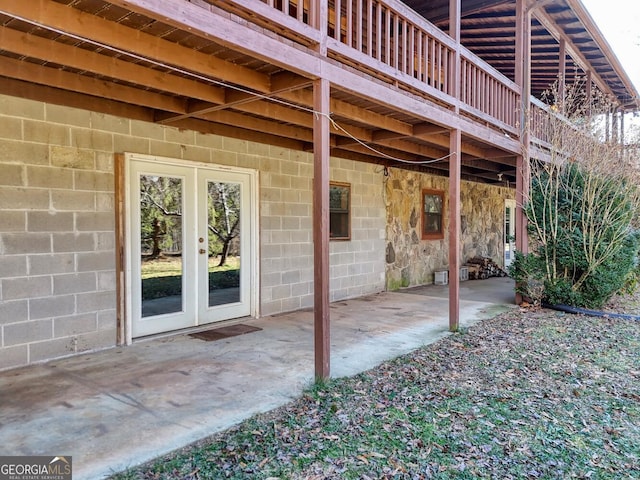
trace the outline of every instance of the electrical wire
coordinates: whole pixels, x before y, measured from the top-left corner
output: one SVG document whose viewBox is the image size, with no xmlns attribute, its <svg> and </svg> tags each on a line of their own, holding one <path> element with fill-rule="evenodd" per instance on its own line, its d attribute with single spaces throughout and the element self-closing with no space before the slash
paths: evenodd
<svg viewBox="0 0 640 480">
<path fill-rule="evenodd" d="M 42 29 L 57 33 L 64 36 L 122 55 L 180 74 L 222 87 L 231 89 L 269 101 L 312 114 L 317 117 L 321 116 L 326 117 L 334 128 L 377 155 L 399 163 L 415 165 L 425 165 L 444 161 L 457 153 L 453 152 L 439 158 L 422 161 L 414 161 L 398 158 L 380 151 L 356 137 L 339 124 L 331 117 L 331 113 L 322 112 L 248 89 L 243 87 L 218 80 L 184 69 L 128 51 L 71 33 L 55 27 L 46 25 L 36 21 L 0 9 L 0 13 Z"/>
</svg>

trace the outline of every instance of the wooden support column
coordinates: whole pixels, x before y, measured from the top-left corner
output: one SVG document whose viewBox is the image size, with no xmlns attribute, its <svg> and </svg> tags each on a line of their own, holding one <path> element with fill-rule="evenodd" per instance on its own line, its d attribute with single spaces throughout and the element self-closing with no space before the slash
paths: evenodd
<svg viewBox="0 0 640 480">
<path fill-rule="evenodd" d="M 592 71 L 588 70 L 586 74 L 586 86 L 587 108 L 587 113 L 589 117 L 591 117 L 592 111 L 593 94 L 592 91 Z"/>
<path fill-rule="evenodd" d="M 449 159 L 449 261 L 449 331 L 455 331 L 459 330 L 460 308 L 459 290 L 460 284 L 460 223 L 461 207 L 460 195 L 462 144 L 462 135 L 460 129 L 455 129 L 450 132 Z M 456 43 L 455 57 L 452 68 L 453 89 L 451 94 L 456 98 L 455 111 L 459 113 L 460 81 L 460 33 L 461 11 L 461 0 L 450 0 L 450 8 L 449 12 L 450 24 L 449 33 Z"/>
<path fill-rule="evenodd" d="M 461 163 L 461 132 L 458 128 L 450 132 L 449 182 L 449 298 L 449 331 L 457 331 L 459 327 L 460 305 L 459 306 L 460 261 L 459 254 L 460 236 L 460 216 L 461 212 L 460 197 Z"/>
<path fill-rule="evenodd" d="M 558 78 L 558 87 L 560 95 L 560 99 L 563 110 L 565 108 L 566 86 L 566 40 L 561 38 L 559 46 L 559 55 Z"/>
<path fill-rule="evenodd" d="M 516 250 L 524 254 L 528 253 L 528 245 L 527 222 L 524 206 L 529 196 L 530 176 L 530 121 L 531 71 L 531 14 L 527 7 L 527 0 L 516 0 L 516 50 L 515 81 L 521 87 L 520 136 L 522 148 L 522 154 L 517 157 L 516 172 Z M 514 301 L 518 304 L 522 302 L 521 294 L 516 294 Z"/>
<path fill-rule="evenodd" d="M 330 378 L 330 319 L 329 296 L 329 178 L 330 134 L 329 116 L 330 110 L 330 85 L 327 79 L 316 79 L 313 85 L 314 110 L 319 113 L 314 115 L 313 126 L 314 160 L 313 202 L 314 268 L 314 337 L 315 371 L 316 381 Z"/>
</svg>

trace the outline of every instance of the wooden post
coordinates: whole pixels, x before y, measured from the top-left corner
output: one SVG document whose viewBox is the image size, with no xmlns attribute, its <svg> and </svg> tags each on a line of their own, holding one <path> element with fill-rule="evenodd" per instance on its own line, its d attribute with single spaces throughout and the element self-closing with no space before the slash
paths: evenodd
<svg viewBox="0 0 640 480">
<path fill-rule="evenodd" d="M 330 319 L 329 296 L 329 179 L 330 135 L 329 117 L 330 109 L 330 85 L 327 79 L 316 79 L 313 85 L 314 110 L 320 113 L 314 114 L 313 125 L 314 159 L 313 202 L 314 268 L 314 338 L 315 372 L 316 381 L 330 378 Z"/>
<path fill-rule="evenodd" d="M 530 173 L 530 117 L 531 75 L 531 15 L 526 6 L 526 0 L 516 0 L 516 50 L 515 81 L 521 88 L 520 125 L 520 137 L 522 149 L 522 154 L 517 156 L 516 173 L 516 250 L 524 254 L 528 253 L 528 245 L 527 222 L 524 207 L 529 195 Z M 515 294 L 515 302 L 518 304 L 522 302 L 521 294 Z"/>
<path fill-rule="evenodd" d="M 460 273 L 460 217 L 461 213 L 460 196 L 462 135 L 460 129 L 455 129 L 450 132 L 449 159 L 449 285 L 449 331 L 455 331 L 459 330 L 460 306 L 459 295 Z M 456 47 L 451 76 L 452 85 L 451 94 L 456 99 L 454 111 L 459 112 L 460 82 L 460 64 L 461 60 L 460 47 L 461 0 L 450 0 L 450 24 L 449 33 L 455 41 Z"/>
<path fill-rule="evenodd" d="M 460 234 L 460 215 L 461 211 L 460 198 L 461 160 L 461 132 L 458 128 L 450 132 L 449 183 L 449 295 L 449 331 L 457 331 L 459 327 L 460 306 L 459 303 L 459 281 L 460 261 L 459 256 Z"/>
<path fill-rule="evenodd" d="M 566 83 L 566 41 L 564 38 L 560 40 L 559 47 L 559 54 L 558 77 L 558 87 L 560 95 L 560 99 L 562 111 L 563 114 L 566 114 L 565 110 Z"/>
</svg>

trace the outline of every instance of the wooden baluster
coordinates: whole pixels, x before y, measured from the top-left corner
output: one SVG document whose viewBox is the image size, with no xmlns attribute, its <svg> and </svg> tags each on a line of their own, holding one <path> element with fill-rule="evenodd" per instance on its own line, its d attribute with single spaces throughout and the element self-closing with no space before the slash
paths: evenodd
<svg viewBox="0 0 640 480">
<path fill-rule="evenodd" d="M 409 39 L 408 58 L 409 56 L 408 69 L 410 71 L 406 72 L 413 77 L 415 77 L 415 57 L 416 53 L 415 46 L 415 28 L 412 23 L 409 26 Z"/>
<path fill-rule="evenodd" d="M 367 0 L 367 54 L 372 57 L 374 56 L 373 53 L 373 4 L 372 0 Z"/>
<path fill-rule="evenodd" d="M 423 81 L 423 56 L 422 52 L 423 42 L 423 34 L 422 30 L 417 30 L 417 54 L 416 52 L 417 59 L 417 76 L 418 80 Z"/>
<path fill-rule="evenodd" d="M 357 24 L 356 37 L 356 49 L 362 53 L 362 47 L 363 41 L 362 43 L 363 31 L 363 11 L 362 0 L 357 0 L 356 7 L 357 5 Z"/>
<path fill-rule="evenodd" d="M 382 8 L 381 4 L 378 0 L 376 3 L 376 58 L 379 62 L 383 59 L 381 57 L 382 55 L 382 27 L 383 29 L 382 20 Z"/>
<path fill-rule="evenodd" d="M 387 65 L 391 65 L 390 59 L 392 38 L 391 25 L 392 15 L 388 8 L 385 11 L 385 24 L 386 22 L 385 29 L 385 62 Z"/>
<path fill-rule="evenodd" d="M 354 0 L 346 0 L 347 4 L 346 12 L 347 32 L 347 44 L 349 47 L 353 47 L 353 9 L 352 5 Z"/>
<path fill-rule="evenodd" d="M 341 0 L 335 0 L 335 4 L 334 25 L 334 34 L 333 36 L 336 40 L 341 41 Z"/>
</svg>

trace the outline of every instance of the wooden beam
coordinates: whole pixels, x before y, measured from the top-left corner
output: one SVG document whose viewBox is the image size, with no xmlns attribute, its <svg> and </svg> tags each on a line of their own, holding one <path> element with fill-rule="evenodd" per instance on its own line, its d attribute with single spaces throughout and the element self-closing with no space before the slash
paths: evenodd
<svg viewBox="0 0 640 480">
<path fill-rule="evenodd" d="M 0 63 L 0 75 L 38 84 L 86 94 L 136 105 L 173 112 L 182 112 L 186 110 L 186 101 L 180 98 L 147 91 L 101 79 L 78 74 L 29 62 L 4 57 Z"/>
<path fill-rule="evenodd" d="M 7 13 L 31 20 L 50 27 L 128 52 L 168 64 L 209 75 L 214 78 L 239 84 L 264 92 L 269 92 L 269 76 L 256 71 L 215 57 L 150 34 L 145 33 L 62 4 L 48 0 L 31 0 L 27 2 L 17 2 L 13 0 L 0 0 L 0 9 Z M 170 2 L 153 2 L 166 8 Z M 180 8 L 188 3 L 180 0 Z"/>
<path fill-rule="evenodd" d="M 121 117 L 149 122 L 153 122 L 153 110 L 147 108 L 84 94 L 4 77 L 0 77 L 0 90 L 3 94 L 58 105 L 98 112 Z"/>
<path fill-rule="evenodd" d="M 256 101 L 274 97 L 280 93 L 292 91 L 301 88 L 305 88 L 312 85 L 312 81 L 295 75 L 295 82 L 291 83 L 286 83 L 281 80 L 271 83 L 275 87 L 271 92 L 258 95 L 230 89 L 226 90 L 225 95 L 226 101 L 221 104 L 214 104 L 209 102 L 197 101 L 191 102 L 186 113 L 179 115 L 165 115 L 158 118 L 158 123 L 167 124 L 185 118 L 192 116 L 196 117 L 208 113 L 230 108 L 244 104 Z M 286 78 L 290 80 L 293 75 L 287 72 Z M 285 75 L 275 75 L 281 77 Z"/>
<path fill-rule="evenodd" d="M 330 138 L 329 119 L 330 109 L 330 85 L 327 79 L 319 79 L 314 82 L 314 110 L 320 114 L 313 115 L 314 157 L 313 202 L 314 246 L 314 342 L 315 374 L 316 380 L 327 380 L 330 375 L 330 314 L 329 297 L 330 289 L 329 280 L 330 276 L 329 261 L 329 182 L 330 178 L 329 165 L 330 148 L 329 144 Z"/>
<path fill-rule="evenodd" d="M 158 71 L 152 70 L 146 67 L 104 55 L 17 31 L 4 27 L 0 27 L 0 44 L 3 49 L 17 54 L 63 65 L 82 71 L 86 71 L 135 84 L 182 96 L 186 94 L 192 97 L 218 103 L 224 102 L 224 92 L 221 88 Z"/>
</svg>

